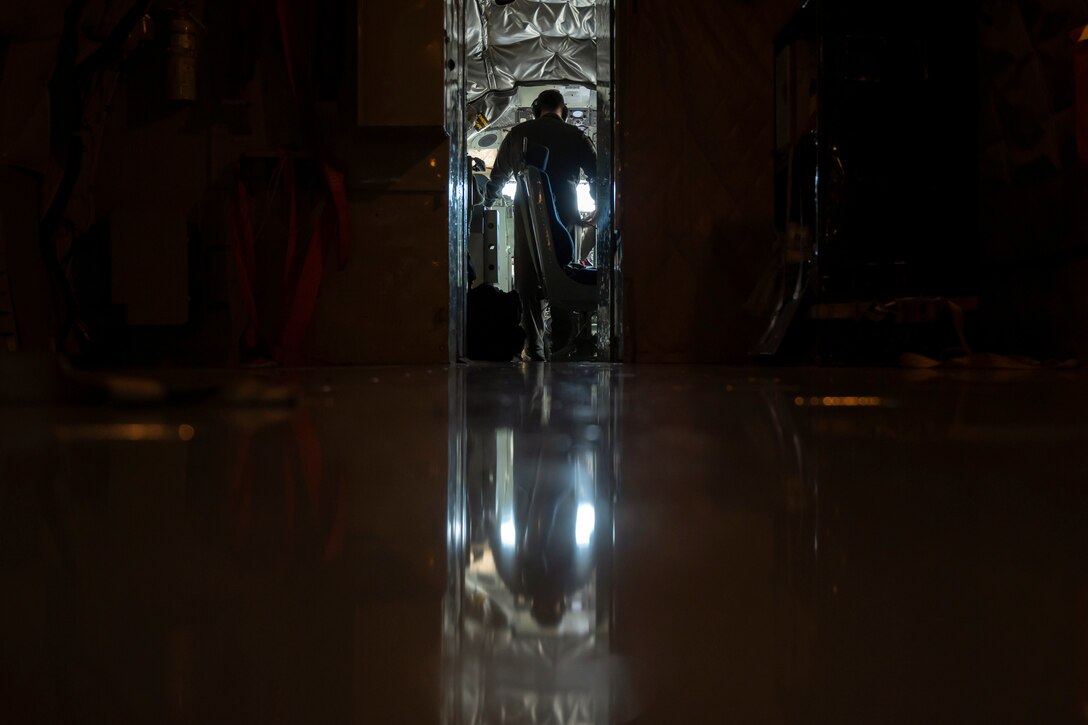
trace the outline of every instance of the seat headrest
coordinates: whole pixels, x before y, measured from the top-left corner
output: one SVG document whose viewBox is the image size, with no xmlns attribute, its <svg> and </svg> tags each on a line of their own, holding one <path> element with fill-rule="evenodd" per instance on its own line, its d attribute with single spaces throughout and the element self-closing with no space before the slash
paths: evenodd
<svg viewBox="0 0 1088 725">
<path fill-rule="evenodd" d="M 536 167 L 542 172 L 546 172 L 550 154 L 550 150 L 546 146 L 535 144 L 529 144 L 525 152 L 524 158 L 526 165 Z"/>
</svg>

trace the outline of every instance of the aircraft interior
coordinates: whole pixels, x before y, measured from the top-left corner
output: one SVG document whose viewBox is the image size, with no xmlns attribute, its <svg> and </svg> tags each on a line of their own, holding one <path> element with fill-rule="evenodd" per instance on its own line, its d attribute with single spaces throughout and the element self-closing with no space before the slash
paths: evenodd
<svg viewBox="0 0 1088 725">
<path fill-rule="evenodd" d="M 461 112 L 469 174 L 465 182 L 468 224 L 464 242 L 471 270 L 468 291 L 486 284 L 506 293 L 515 293 L 515 242 L 519 225 L 528 240 L 541 290 L 548 360 L 573 361 L 607 359 L 606 341 L 600 336 L 602 317 L 609 315 L 598 267 L 610 268 L 611 255 L 602 255 L 596 246 L 600 230 L 608 229 L 608 198 L 611 194 L 609 135 L 601 127 L 609 123 L 608 94 L 598 94 L 598 68 L 609 61 L 607 43 L 600 44 L 596 28 L 601 10 L 610 10 L 611 3 L 590 1 L 565 4 L 534 2 L 506 4 L 477 0 L 466 7 L 466 74 Z M 597 179 L 582 177 L 577 188 L 581 225 L 566 232 L 556 219 L 546 169 L 527 163 L 506 181 L 496 202 L 484 198 L 500 147 L 513 128 L 538 116 L 533 104 L 542 92 L 551 88 L 561 93 L 566 105 L 565 121 L 583 132 L 599 156 Z M 570 265 L 554 264 L 556 244 L 572 246 L 574 259 Z M 519 209 L 517 198 L 544 200 L 533 208 Z M 518 184 L 524 185 L 524 195 L 518 196 Z M 469 348 L 480 348 L 470 339 Z"/>
</svg>

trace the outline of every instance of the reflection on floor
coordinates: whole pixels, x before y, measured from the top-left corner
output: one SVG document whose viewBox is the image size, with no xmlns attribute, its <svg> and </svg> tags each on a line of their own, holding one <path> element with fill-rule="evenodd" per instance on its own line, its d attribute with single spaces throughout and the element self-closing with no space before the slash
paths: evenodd
<svg viewBox="0 0 1088 725">
<path fill-rule="evenodd" d="M 41 376 L 0 383 L 0 689 L 5 722 L 122 723 L 538 722 L 543 723 L 1072 723 L 1088 721 L 1088 382 L 1082 373 L 981 373 L 528 365 L 318 371 L 250 377 L 187 374 L 148 381 Z"/>
</svg>

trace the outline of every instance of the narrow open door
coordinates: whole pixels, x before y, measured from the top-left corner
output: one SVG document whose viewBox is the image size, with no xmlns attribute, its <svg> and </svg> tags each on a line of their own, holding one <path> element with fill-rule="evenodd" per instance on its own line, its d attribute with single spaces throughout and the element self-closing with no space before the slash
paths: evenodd
<svg viewBox="0 0 1088 725">
<path fill-rule="evenodd" d="M 587 317 L 583 329 L 591 343 L 555 351 L 559 360 L 617 361 L 622 353 L 619 237 L 614 224 L 616 198 L 613 145 L 614 110 L 613 63 L 615 17 L 612 0 L 582 0 L 566 3 L 520 0 L 500 4 L 494 0 L 446 0 L 446 120 L 450 141 L 450 352 L 452 361 L 466 360 L 466 297 L 470 287 L 468 268 L 470 254 L 477 284 L 489 284 L 505 291 L 513 289 L 514 184 L 507 189 L 509 202 L 482 209 L 478 190 L 489 175 L 502 140 L 517 125 L 532 118 L 532 101 L 547 87 L 562 91 L 570 112 L 566 121 L 582 130 L 596 149 L 598 166 L 594 194 L 585 180 L 579 189 L 579 211 L 598 214 L 596 227 L 574 241 L 579 260 L 588 260 L 598 271 L 599 307 Z"/>
</svg>

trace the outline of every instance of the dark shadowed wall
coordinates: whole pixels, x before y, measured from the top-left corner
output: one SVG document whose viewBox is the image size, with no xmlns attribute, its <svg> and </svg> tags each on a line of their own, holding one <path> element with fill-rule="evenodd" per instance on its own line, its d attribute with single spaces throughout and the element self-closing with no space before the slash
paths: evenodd
<svg viewBox="0 0 1088 725">
<path fill-rule="evenodd" d="M 82 170 L 64 214 L 57 243 L 75 289 L 84 342 L 69 334 L 63 346 L 88 362 L 106 364 L 218 364 L 284 356 L 279 353 L 292 298 L 286 261 L 289 212 L 288 187 L 276 167 L 284 151 L 297 160 L 298 263 L 305 259 L 311 235 L 329 198 L 318 161 L 324 159 L 345 173 L 350 251 L 345 265 L 325 253 L 318 296 L 294 363 L 439 363 L 447 361 L 448 251 L 448 143 L 443 130 L 443 3 L 433 0 L 387 3 L 358 0 L 221 0 L 188 3 L 200 20 L 197 100 L 183 104 L 168 99 L 167 62 L 172 10 L 180 4 L 155 0 L 149 4 L 155 33 L 94 65 L 79 86 L 83 107 L 61 108 L 54 98 L 51 130 L 46 85 L 65 46 L 80 63 L 93 57 L 136 0 L 49 4 L 48 14 L 31 0 L 13 0 L 15 8 L 0 15 L 0 129 L 0 198 L 13 202 L 59 186 L 73 123 L 85 141 Z M 231 208 L 241 176 L 251 194 L 257 346 L 242 344 L 248 313 L 240 283 Z M 27 253 L 3 255 L 9 263 L 36 256 L 33 221 L 18 227 L 9 218 L 0 247 Z M 24 322 L 24 348 L 45 347 L 54 331 L 25 303 L 16 311 Z M 65 7 L 83 9 L 74 26 L 75 44 L 61 42 Z M 298 90 L 294 93 L 286 56 L 290 55 Z M 14 269 L 11 276 L 29 280 L 29 271 Z M 55 137 L 48 162 L 50 129 Z"/>
<path fill-rule="evenodd" d="M 981 78 L 980 146 L 981 152 L 981 213 L 984 248 L 984 301 L 989 309 L 983 333 L 991 349 L 1044 357 L 1088 357 L 1088 169 L 1078 168 L 1075 129 L 1078 123 L 1088 125 L 1088 118 L 1076 118 L 1073 29 L 1088 22 L 1087 0 L 986 0 L 980 4 Z"/>
<path fill-rule="evenodd" d="M 626 305 L 625 357 L 641 362 L 743 362 L 765 323 L 742 310 L 769 258 L 773 236 L 773 39 L 800 4 L 795 0 L 769 0 L 765 2 L 682 0 L 659 1 L 618 2 L 620 45 L 618 62 L 620 224 L 623 232 Z"/>
<path fill-rule="evenodd" d="M 620 27 L 618 62 L 620 223 L 624 238 L 626 359 L 644 362 L 744 362 L 765 324 L 743 308 L 769 258 L 772 243 L 773 39 L 800 4 L 797 0 L 766 1 L 634 0 L 617 4 Z M 1076 157 L 1072 31 L 1088 21 L 1086 0 L 983 0 L 974 4 L 980 47 L 978 69 L 964 67 L 965 95 L 976 93 L 966 79 L 979 78 L 980 195 L 964 189 L 965 204 L 979 200 L 980 249 L 973 262 L 980 276 L 981 311 L 969 337 L 976 349 L 1048 357 L 1088 356 L 1088 172 L 1078 168 Z M 940 23 L 943 9 L 934 5 L 932 22 Z M 976 40 L 965 36 L 964 48 Z"/>
</svg>

